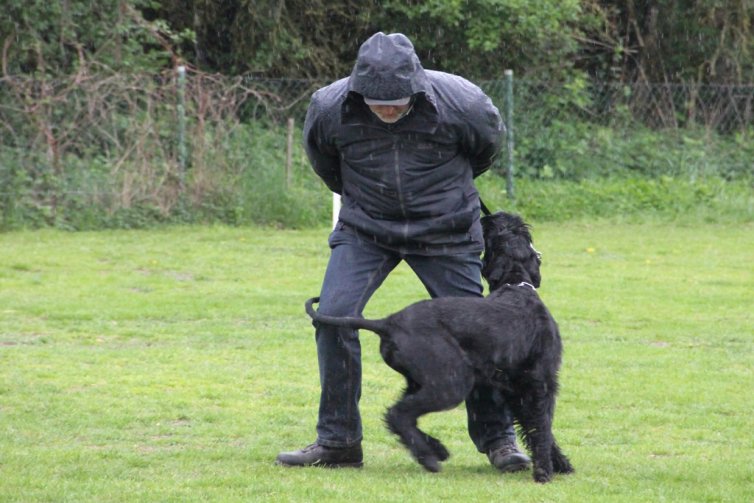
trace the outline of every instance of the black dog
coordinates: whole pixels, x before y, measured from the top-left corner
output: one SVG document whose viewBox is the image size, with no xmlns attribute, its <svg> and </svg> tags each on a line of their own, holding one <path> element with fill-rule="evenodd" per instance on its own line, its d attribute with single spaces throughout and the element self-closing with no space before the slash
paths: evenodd
<svg viewBox="0 0 754 503">
<path fill-rule="evenodd" d="M 570 473 L 574 469 L 555 441 L 552 430 L 562 345 L 557 325 L 534 289 L 540 285 L 540 256 L 533 246 L 528 227 L 519 216 L 500 212 L 482 218 L 485 240 L 482 273 L 491 288 L 487 298 L 440 298 L 418 302 L 382 320 L 326 316 L 314 311 L 313 305 L 319 298 L 308 299 L 305 309 L 315 322 L 373 331 L 381 337 L 380 351 L 385 363 L 406 377 L 407 387 L 401 399 L 388 409 L 385 418 L 388 428 L 396 434 L 420 464 L 435 473 L 450 454 L 440 441 L 418 429 L 417 420 L 422 415 L 455 407 L 465 399 L 476 382 L 499 388 L 512 410 L 516 424 L 533 458 L 534 478 L 537 482 L 548 482 L 554 473 Z"/>
</svg>

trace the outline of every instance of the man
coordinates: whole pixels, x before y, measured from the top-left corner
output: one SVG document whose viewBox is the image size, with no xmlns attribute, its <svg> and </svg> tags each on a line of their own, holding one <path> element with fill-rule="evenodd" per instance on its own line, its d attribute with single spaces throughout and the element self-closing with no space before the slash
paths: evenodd
<svg viewBox="0 0 754 503">
<path fill-rule="evenodd" d="M 331 190 L 343 196 L 339 219 L 329 239 L 331 254 L 321 291 L 319 311 L 334 316 L 357 316 L 390 272 L 403 260 L 412 268 L 432 296 L 482 296 L 480 253 L 483 249 L 479 196 L 472 179 L 486 171 L 500 149 L 504 127 L 497 109 L 479 87 L 458 76 L 423 69 L 409 39 L 405 35 L 376 33 L 361 46 L 351 75 L 313 93 L 304 127 L 305 148 L 313 168 Z M 316 442 L 302 450 L 279 453 L 276 463 L 289 466 L 362 467 L 362 431 L 358 405 L 361 392 L 360 343 L 356 332 L 321 324 L 316 331 L 321 390 Z M 493 465 L 506 472 L 527 468 L 531 460 L 517 449 L 511 416 L 499 394 L 490 388 L 476 387 L 466 401 L 469 433 L 478 450 L 486 454 Z"/>
</svg>

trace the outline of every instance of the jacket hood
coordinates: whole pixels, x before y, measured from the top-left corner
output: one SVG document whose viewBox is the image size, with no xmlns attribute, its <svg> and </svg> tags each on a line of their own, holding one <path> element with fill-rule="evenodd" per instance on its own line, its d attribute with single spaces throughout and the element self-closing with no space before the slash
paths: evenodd
<svg viewBox="0 0 754 503">
<path fill-rule="evenodd" d="M 428 91 L 428 79 L 411 42 L 405 35 L 398 33 L 387 35 L 379 31 L 363 43 L 359 51 L 358 56 L 349 80 L 349 90 L 359 94 L 363 97 L 379 100 L 392 100 L 412 96 L 418 93 Z"/>
</svg>

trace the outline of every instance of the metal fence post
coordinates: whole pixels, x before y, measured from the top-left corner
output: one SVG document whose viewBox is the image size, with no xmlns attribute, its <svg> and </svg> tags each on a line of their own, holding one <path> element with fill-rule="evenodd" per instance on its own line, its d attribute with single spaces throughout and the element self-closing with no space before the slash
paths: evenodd
<svg viewBox="0 0 754 503">
<path fill-rule="evenodd" d="M 293 160 L 294 134 L 295 120 L 291 116 L 287 121 L 287 140 L 286 153 L 285 176 L 285 188 L 288 189 L 292 186 L 293 182 L 293 166 L 292 168 Z"/>
<path fill-rule="evenodd" d="M 186 123 L 185 100 L 186 74 L 186 67 L 182 65 L 177 68 L 178 78 L 177 94 L 178 96 L 177 110 L 178 120 L 178 154 L 179 176 L 181 191 L 184 187 L 187 158 L 186 137 Z"/>
<path fill-rule="evenodd" d="M 511 199 L 515 199 L 513 174 L 514 170 L 514 137 L 513 114 L 513 72 L 510 68 L 504 71 L 505 79 L 505 110 L 507 133 L 506 185 L 507 196 Z"/>
<path fill-rule="evenodd" d="M 10 230 L 13 223 L 15 202 L 17 194 L 16 173 L 15 174 L 16 166 L 15 161 L 11 161 L 6 168 L 7 172 L 0 169 L 0 199 L 0 212 L 2 215 L 0 222 L 0 231 Z"/>
</svg>

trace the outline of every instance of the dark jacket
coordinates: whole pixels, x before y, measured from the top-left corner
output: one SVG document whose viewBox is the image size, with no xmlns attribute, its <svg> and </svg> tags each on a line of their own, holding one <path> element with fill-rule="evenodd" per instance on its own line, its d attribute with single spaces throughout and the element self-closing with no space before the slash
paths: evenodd
<svg viewBox="0 0 754 503">
<path fill-rule="evenodd" d="M 351 75 L 313 93 L 304 127 L 305 149 L 315 171 L 332 191 L 343 195 L 338 226 L 384 246 L 406 253 L 417 253 L 426 255 L 477 252 L 484 248 L 479 220 L 480 202 L 472 179 L 488 169 L 500 148 L 504 129 L 498 110 L 480 88 L 460 76 L 423 69 L 409 40 L 401 34 L 387 35 L 378 33 L 363 44 Z M 377 99 L 391 99 L 413 95 L 413 107 L 410 113 L 394 124 L 383 123 L 369 109 L 362 99 L 366 96 Z"/>
</svg>

